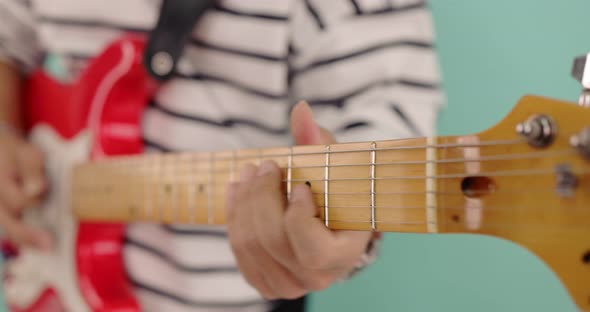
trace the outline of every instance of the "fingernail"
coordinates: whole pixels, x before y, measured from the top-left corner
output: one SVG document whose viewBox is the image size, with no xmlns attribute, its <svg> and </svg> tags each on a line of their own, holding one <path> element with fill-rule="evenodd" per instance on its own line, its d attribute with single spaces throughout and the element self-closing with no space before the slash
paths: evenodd
<svg viewBox="0 0 590 312">
<path fill-rule="evenodd" d="M 313 120 L 315 120 L 314 117 L 313 112 L 309 104 L 305 101 L 299 101 L 297 105 L 308 114 L 312 117 Z"/>
<path fill-rule="evenodd" d="M 264 160 L 258 169 L 257 174 L 259 176 L 264 175 L 270 173 L 274 169 L 274 165 L 272 161 L 268 160 Z"/>
<path fill-rule="evenodd" d="M 296 202 L 301 198 L 302 194 L 302 192 L 308 187 L 302 187 L 305 185 L 295 185 L 290 195 L 289 202 Z"/>
</svg>

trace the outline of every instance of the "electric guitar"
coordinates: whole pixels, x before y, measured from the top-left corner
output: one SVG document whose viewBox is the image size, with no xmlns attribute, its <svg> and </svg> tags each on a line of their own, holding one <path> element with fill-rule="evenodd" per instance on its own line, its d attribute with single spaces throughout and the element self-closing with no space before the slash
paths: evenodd
<svg viewBox="0 0 590 312">
<path fill-rule="evenodd" d="M 488 130 L 471 135 L 295 147 L 203 153 L 136 155 L 142 151 L 138 122 L 144 105 L 155 89 L 141 66 L 143 43 L 140 39 L 127 38 L 113 44 L 91 64 L 74 85 L 62 86 L 40 72 L 31 77 L 27 99 L 31 139 L 46 151 L 52 190 L 44 206 L 35 211 L 34 221 L 51 228 L 57 237 L 58 249 L 49 254 L 21 248 L 6 264 L 5 292 L 12 311 L 140 311 L 126 277 L 121 255 L 124 224 L 137 221 L 194 224 L 224 224 L 224 185 L 237 177 L 243 164 L 269 159 L 276 161 L 282 167 L 287 197 L 295 184 L 304 183 L 311 185 L 321 218 L 330 229 L 440 234 L 461 233 L 493 236 L 511 241 L 528 249 L 544 261 L 555 273 L 581 310 L 590 311 L 590 126 L 590 110 L 573 104 L 534 96 L 524 97 L 503 121 Z"/>
</svg>

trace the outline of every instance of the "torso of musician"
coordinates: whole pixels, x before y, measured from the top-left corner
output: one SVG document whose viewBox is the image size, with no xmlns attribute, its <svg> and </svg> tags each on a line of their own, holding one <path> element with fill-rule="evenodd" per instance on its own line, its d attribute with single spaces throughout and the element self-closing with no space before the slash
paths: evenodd
<svg viewBox="0 0 590 312">
<path fill-rule="evenodd" d="M 218 2 L 199 19 L 178 63 L 176 76 L 161 85 L 141 117 L 141 136 L 147 153 L 178 151 L 212 151 L 256 147 L 286 146 L 290 144 L 289 113 L 294 103 L 306 99 L 313 109 L 318 123 L 333 132 L 339 141 L 378 140 L 432 134 L 441 97 L 430 16 L 426 5 L 419 1 L 359 1 L 360 8 L 350 4 L 356 1 L 311 1 L 285 0 L 263 1 L 222 0 Z M 270 305 L 240 276 L 223 227 L 206 226 L 166 226 L 140 223 L 127 226 L 124 253 L 126 269 L 144 311 L 262 311 Z M 126 34 L 146 36 L 156 23 L 161 2 L 157 0 L 100 1 L 86 0 L 47 0 L 19 1 L 1 0 L 0 11 L 8 26 L 4 28 L 6 42 L 0 51 L 5 58 L 13 60 L 28 72 L 41 66 L 54 77 L 65 83 L 75 81 L 91 59 L 97 55 L 109 44 Z"/>
</svg>

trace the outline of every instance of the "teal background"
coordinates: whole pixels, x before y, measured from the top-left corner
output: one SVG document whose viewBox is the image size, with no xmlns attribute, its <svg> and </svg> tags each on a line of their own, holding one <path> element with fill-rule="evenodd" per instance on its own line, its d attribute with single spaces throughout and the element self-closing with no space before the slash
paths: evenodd
<svg viewBox="0 0 590 312">
<path fill-rule="evenodd" d="M 580 87 L 569 75 L 573 57 L 590 51 L 590 1 L 584 0 L 430 0 L 438 38 L 437 42 L 448 105 L 441 114 L 438 132 L 443 135 L 472 133 L 488 127 L 499 121 L 523 94 L 536 94 L 576 101 Z M 575 307 L 553 274 L 538 260 L 524 249 L 506 242 L 490 238 L 457 235 L 441 236 L 388 234 L 386 237 L 381 257 L 375 265 L 353 280 L 313 296 L 310 306 L 312 311 L 389 311 L 422 312 L 442 311 L 463 312 L 533 311 L 537 312 L 574 311 Z"/>
<path fill-rule="evenodd" d="M 465 134 L 481 130 L 500 120 L 522 95 L 531 93 L 575 101 L 580 88 L 569 76 L 572 57 L 590 51 L 590 1 L 581 0 L 430 0 L 438 37 L 437 44 L 448 102 L 448 106 L 441 114 L 439 125 L 440 134 Z M 489 238 L 457 235 L 423 235 L 387 234 L 381 256 L 377 263 L 351 281 L 314 295 L 309 304 L 311 311 L 401 311 L 407 312 L 446 311 L 460 312 L 533 311 L 537 312 L 574 311 L 574 306 L 553 274 L 535 257 L 523 249 L 507 242 Z"/>
</svg>

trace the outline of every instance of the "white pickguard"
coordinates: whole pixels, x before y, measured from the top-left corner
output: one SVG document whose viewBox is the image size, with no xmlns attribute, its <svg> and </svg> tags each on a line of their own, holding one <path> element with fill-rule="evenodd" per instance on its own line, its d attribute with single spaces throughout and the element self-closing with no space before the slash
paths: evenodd
<svg viewBox="0 0 590 312">
<path fill-rule="evenodd" d="M 69 206 L 70 190 L 70 172 L 74 164 L 87 160 L 90 148 L 91 137 L 87 131 L 83 131 L 71 140 L 65 140 L 50 127 L 45 125 L 41 125 L 34 128 L 31 134 L 32 141 L 44 151 L 47 175 L 49 179 L 50 191 L 42 206 L 37 209 L 32 209 L 32 213 L 27 216 L 27 221 L 48 228 L 54 236 L 54 250 L 50 253 L 41 252 L 28 248 L 19 248 L 19 257 L 6 263 L 4 269 L 9 278 L 5 285 L 5 295 L 9 305 L 21 308 L 25 308 L 31 306 L 46 287 L 52 287 L 58 294 L 67 311 L 83 312 L 91 310 L 84 301 L 78 288 L 75 255 L 75 246 L 77 230 L 77 224 L 72 217 Z"/>
</svg>

